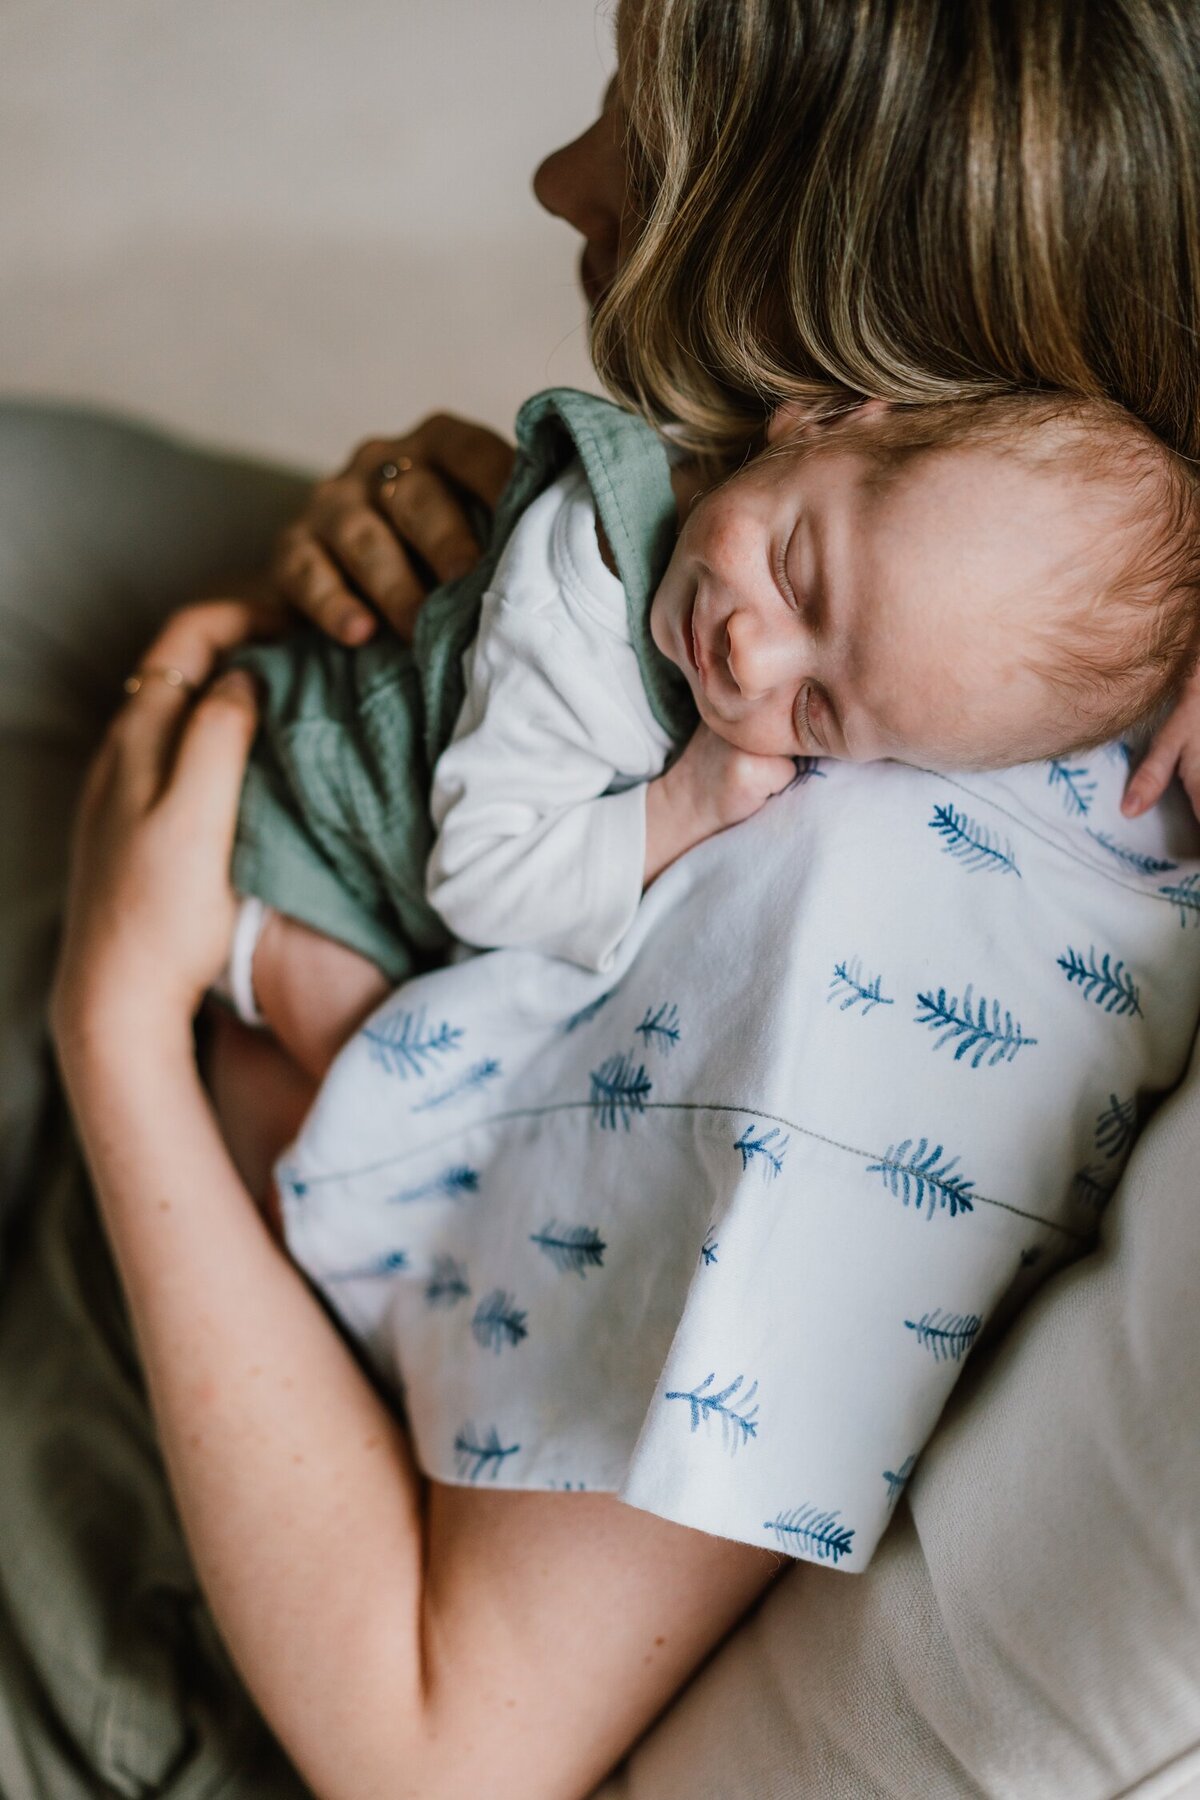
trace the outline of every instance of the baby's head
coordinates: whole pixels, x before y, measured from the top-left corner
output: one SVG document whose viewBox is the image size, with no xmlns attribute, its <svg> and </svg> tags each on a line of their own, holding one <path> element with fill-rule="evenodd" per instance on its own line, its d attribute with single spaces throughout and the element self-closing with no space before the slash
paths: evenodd
<svg viewBox="0 0 1200 1800">
<path fill-rule="evenodd" d="M 898 760 L 944 767 L 993 767 L 1069 753 L 1118 736 L 1164 705 L 1184 677 L 1200 630 L 1200 483 L 1195 472 L 1115 406 L 1045 396 L 1015 395 L 897 410 L 872 402 L 823 423 L 781 412 L 763 454 L 692 507 L 652 608 L 655 643 L 688 676 L 701 716 L 723 739 L 756 753 Z"/>
</svg>

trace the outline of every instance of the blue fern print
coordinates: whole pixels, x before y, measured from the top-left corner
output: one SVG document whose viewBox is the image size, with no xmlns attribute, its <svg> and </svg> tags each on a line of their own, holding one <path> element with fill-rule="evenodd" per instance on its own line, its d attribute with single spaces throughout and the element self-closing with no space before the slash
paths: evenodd
<svg viewBox="0 0 1200 1800">
<path fill-rule="evenodd" d="M 514 1297 L 501 1289 L 494 1289 L 478 1306 L 472 1319 L 471 1331 L 479 1345 L 498 1354 L 506 1347 L 516 1347 L 527 1337 L 526 1312 L 516 1307 Z"/>
<path fill-rule="evenodd" d="M 1178 883 L 1160 886 L 1159 893 L 1170 900 L 1178 908 L 1181 927 L 1200 924 L 1200 874 L 1193 873 Z"/>
<path fill-rule="evenodd" d="M 681 1031 L 677 1006 L 664 1003 L 652 1011 L 648 1006 L 641 1022 L 635 1029 L 647 1046 L 652 1045 L 668 1054 L 680 1040 Z"/>
<path fill-rule="evenodd" d="M 469 1422 L 456 1435 L 454 1445 L 457 1466 L 460 1477 L 475 1483 L 484 1472 L 493 1482 L 505 1459 L 519 1451 L 520 1443 L 504 1446 L 495 1427 L 489 1427 L 486 1433 L 481 1433 Z"/>
<path fill-rule="evenodd" d="M 719 1241 L 714 1237 L 711 1225 L 707 1232 L 700 1251 L 700 1256 L 705 1267 L 713 1266 L 718 1263 L 718 1255 Z"/>
<path fill-rule="evenodd" d="M 838 1510 L 821 1512 L 816 1506 L 806 1505 L 764 1521 L 763 1529 L 774 1533 L 782 1549 L 792 1555 L 806 1555 L 811 1559 L 831 1562 L 836 1566 L 843 1556 L 851 1556 L 854 1530 L 839 1523 L 840 1515 Z"/>
<path fill-rule="evenodd" d="M 972 1212 L 974 1181 L 956 1172 L 959 1160 L 956 1156 L 943 1163 L 944 1150 L 941 1143 L 931 1148 L 927 1138 L 915 1142 L 910 1138 L 890 1147 L 878 1163 L 869 1165 L 866 1172 L 880 1174 L 886 1187 L 907 1206 L 913 1201 L 916 1212 L 927 1204 L 927 1217 L 932 1218 L 935 1209 L 947 1210 L 950 1217 Z"/>
<path fill-rule="evenodd" d="M 451 1308 L 470 1295 L 471 1290 L 467 1278 L 465 1265 L 448 1253 L 435 1256 L 430 1277 L 423 1292 L 430 1307 Z"/>
<path fill-rule="evenodd" d="M 379 1279 L 386 1278 L 408 1267 L 408 1256 L 406 1250 L 398 1249 L 383 1254 L 361 1265 L 326 1275 L 323 1279 L 330 1283 Z"/>
<path fill-rule="evenodd" d="M 781 1173 L 790 1139 L 776 1127 L 765 1130 L 758 1136 L 754 1136 L 756 1127 L 752 1124 L 746 1127 L 740 1139 L 735 1142 L 734 1148 L 740 1153 L 744 1172 L 756 1159 L 766 1180 L 773 1181 Z"/>
<path fill-rule="evenodd" d="M 860 958 L 855 958 L 835 964 L 827 996 L 827 1004 L 838 1001 L 841 1013 L 861 1005 L 864 1018 L 877 1006 L 893 1006 L 894 1000 L 881 994 L 882 976 L 864 977 Z"/>
<path fill-rule="evenodd" d="M 1074 1198 L 1082 1205 L 1097 1213 L 1103 1212 L 1115 1189 L 1101 1178 L 1104 1171 L 1087 1164 L 1075 1173 L 1072 1180 L 1071 1191 Z"/>
<path fill-rule="evenodd" d="M 618 1053 L 611 1056 L 590 1075 L 590 1105 L 602 1129 L 614 1129 L 620 1124 L 628 1131 L 633 1116 L 643 1114 L 653 1086 L 643 1064 L 636 1063 L 632 1053 Z"/>
<path fill-rule="evenodd" d="M 614 996 L 616 989 L 610 989 L 566 1019 L 561 1026 L 562 1034 L 570 1034 L 593 1020 Z"/>
<path fill-rule="evenodd" d="M 967 985 L 961 1000 L 956 996 L 948 999 L 945 988 L 939 988 L 936 995 L 925 993 L 917 995 L 918 1014 L 914 1022 L 936 1032 L 935 1051 L 953 1041 L 955 1045 L 954 1061 L 969 1059 L 971 1068 L 978 1069 L 984 1062 L 989 1069 L 1002 1062 L 1012 1063 L 1021 1049 L 1038 1044 L 1038 1039 L 1023 1033 L 1020 1023 L 994 999 L 974 998 L 972 985 Z"/>
<path fill-rule="evenodd" d="M 935 1361 L 961 1361 L 971 1348 L 982 1326 L 982 1318 L 974 1314 L 965 1315 L 946 1313 L 939 1309 L 925 1314 L 918 1320 L 905 1319 L 905 1328 L 913 1332 L 917 1343 L 932 1354 Z"/>
<path fill-rule="evenodd" d="M 365 1028 L 363 1033 L 372 1059 L 389 1073 L 405 1080 L 411 1076 L 422 1077 L 438 1067 L 441 1058 L 457 1050 L 464 1035 L 463 1030 L 444 1021 L 436 1027 L 428 1026 L 425 1008 L 415 1011 L 398 1011 Z"/>
<path fill-rule="evenodd" d="M 887 1470 L 882 1472 L 882 1478 L 888 1486 L 888 1512 L 893 1510 L 916 1464 L 916 1454 L 908 1454 L 897 1471 Z"/>
<path fill-rule="evenodd" d="M 1150 876 L 1174 871 L 1179 866 L 1170 860 L 1157 858 L 1117 843 L 1107 834 L 1089 827 L 1088 835 L 1113 858 L 1125 867 L 1141 875 Z"/>
<path fill-rule="evenodd" d="M 1055 759 L 1050 761 L 1048 768 L 1048 784 L 1059 792 L 1067 812 L 1071 817 L 1086 817 L 1090 811 L 1097 787 L 1096 781 L 1090 778 L 1090 771 L 1086 765 L 1071 767 L 1064 761 Z"/>
<path fill-rule="evenodd" d="M 586 1225 L 564 1226 L 553 1220 L 545 1225 L 540 1232 L 530 1235 L 530 1241 L 538 1246 L 561 1273 L 572 1272 L 584 1278 L 589 1268 L 601 1268 L 607 1244 L 602 1240 L 599 1231 Z"/>
<path fill-rule="evenodd" d="M 796 772 L 787 789 L 803 786 L 814 779 L 827 779 L 827 771 L 821 767 L 821 759 L 813 756 L 799 756 L 792 759 Z"/>
<path fill-rule="evenodd" d="M 1139 988 L 1121 960 L 1114 960 L 1107 951 L 1098 959 L 1094 946 L 1089 948 L 1086 958 L 1080 951 L 1070 947 L 1055 960 L 1069 982 L 1079 987 L 1084 996 L 1109 1014 L 1120 1016 L 1142 1016 Z"/>
<path fill-rule="evenodd" d="M 395 1192 L 387 1197 L 389 1204 L 408 1204 L 436 1198 L 457 1199 L 477 1192 L 479 1188 L 479 1173 L 472 1168 L 464 1165 L 457 1165 L 448 1168 L 425 1182 L 408 1189 Z"/>
<path fill-rule="evenodd" d="M 694 1433 L 702 1422 L 707 1426 L 713 1418 L 719 1419 L 723 1444 L 734 1454 L 742 1443 L 757 1436 L 757 1404 L 750 1404 L 757 1389 L 757 1380 L 742 1394 L 743 1375 L 739 1375 L 722 1389 L 715 1392 L 708 1391 L 715 1379 L 715 1373 L 711 1373 L 691 1391 L 671 1390 L 664 1395 L 665 1401 L 685 1400 L 690 1408 L 690 1430 Z"/>
<path fill-rule="evenodd" d="M 971 872 L 1011 873 L 1021 877 L 1011 843 L 950 805 L 935 805 L 933 817 L 928 826 L 940 836 L 943 851 L 957 860 Z"/>
<path fill-rule="evenodd" d="M 475 1063 L 451 1084 L 436 1091 L 410 1108 L 413 1113 L 420 1113 L 440 1108 L 468 1093 L 478 1092 L 502 1073 L 502 1066 L 499 1060 L 490 1058 Z"/>
<path fill-rule="evenodd" d="M 1138 1123 L 1138 1106 L 1136 1097 L 1121 1101 L 1116 1094 L 1110 1094 L 1108 1106 L 1097 1116 L 1095 1128 L 1095 1146 L 1109 1161 L 1118 1158 L 1127 1150 L 1136 1134 Z"/>
</svg>

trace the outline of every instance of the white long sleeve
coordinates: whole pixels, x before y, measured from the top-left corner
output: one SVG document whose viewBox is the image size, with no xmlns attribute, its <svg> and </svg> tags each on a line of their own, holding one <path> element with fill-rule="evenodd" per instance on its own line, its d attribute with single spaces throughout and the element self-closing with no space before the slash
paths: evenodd
<svg viewBox="0 0 1200 1800">
<path fill-rule="evenodd" d="M 431 805 L 437 836 L 426 879 L 430 902 L 459 939 L 481 947 L 534 947 L 597 970 L 606 967 L 635 916 L 643 884 L 645 848 L 645 782 L 662 771 L 670 743 L 650 710 L 628 631 L 623 588 L 600 560 L 593 504 L 581 472 L 574 468 L 537 499 L 514 532 L 483 605 L 479 632 L 467 659 L 467 696 L 451 742 L 436 766 Z"/>
</svg>

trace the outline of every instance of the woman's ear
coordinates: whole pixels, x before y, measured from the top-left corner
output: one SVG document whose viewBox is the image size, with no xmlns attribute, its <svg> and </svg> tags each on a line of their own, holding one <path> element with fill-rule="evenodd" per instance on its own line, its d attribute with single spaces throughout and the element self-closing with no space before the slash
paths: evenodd
<svg viewBox="0 0 1200 1800">
<path fill-rule="evenodd" d="M 816 432 L 848 418 L 867 419 L 879 416 L 891 409 L 891 402 L 877 398 L 865 398 L 855 401 L 848 396 L 846 402 L 839 404 L 828 401 L 796 400 L 784 401 L 773 413 L 768 423 L 766 434 L 767 444 L 774 444 Z"/>
</svg>

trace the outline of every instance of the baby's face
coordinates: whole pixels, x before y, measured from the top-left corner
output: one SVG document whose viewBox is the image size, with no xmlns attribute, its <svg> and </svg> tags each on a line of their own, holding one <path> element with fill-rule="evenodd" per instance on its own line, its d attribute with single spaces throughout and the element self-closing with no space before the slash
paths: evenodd
<svg viewBox="0 0 1200 1800">
<path fill-rule="evenodd" d="M 885 479 L 858 437 L 829 434 L 806 452 L 763 456 L 693 506 L 652 607 L 651 628 L 656 645 L 685 672 L 701 716 L 719 736 L 752 753 L 870 760 L 885 758 L 944 767 L 996 766 L 1065 750 L 1081 733 L 1052 684 L 1030 666 L 1029 633 L 1054 605 L 1080 610 L 1080 594 L 1104 524 L 1090 485 L 1024 462 L 994 446 L 961 447 L 911 459 Z"/>
</svg>

